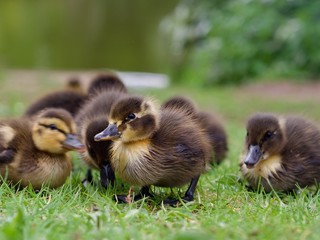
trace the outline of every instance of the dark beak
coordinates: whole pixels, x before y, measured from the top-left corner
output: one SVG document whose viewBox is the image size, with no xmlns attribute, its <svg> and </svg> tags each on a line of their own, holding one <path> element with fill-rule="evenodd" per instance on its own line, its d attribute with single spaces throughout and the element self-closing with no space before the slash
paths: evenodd
<svg viewBox="0 0 320 240">
<path fill-rule="evenodd" d="M 116 124 L 109 124 L 107 128 L 101 132 L 95 135 L 94 140 L 97 141 L 113 140 L 116 139 L 120 137 L 120 132 L 119 134 L 118 127 L 117 128 Z"/>
<path fill-rule="evenodd" d="M 262 156 L 262 153 L 259 146 L 257 145 L 250 145 L 249 150 L 245 159 L 244 162 L 246 164 L 247 168 L 253 168 L 255 164 L 259 161 Z"/>
<path fill-rule="evenodd" d="M 80 150 L 84 149 L 85 146 L 84 146 L 74 134 L 68 134 L 65 136 L 67 136 L 66 140 L 62 143 L 64 148 L 71 150 Z"/>
</svg>

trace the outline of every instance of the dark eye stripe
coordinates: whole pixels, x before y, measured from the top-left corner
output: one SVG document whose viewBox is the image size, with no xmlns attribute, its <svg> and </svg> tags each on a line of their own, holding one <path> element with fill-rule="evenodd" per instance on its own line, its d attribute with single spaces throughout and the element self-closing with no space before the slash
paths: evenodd
<svg viewBox="0 0 320 240">
<path fill-rule="evenodd" d="M 49 129 L 52 129 L 52 126 L 50 125 L 43 124 L 39 124 L 39 125 Z M 64 135 L 68 134 L 66 132 L 56 127 L 57 128 L 53 130 L 56 130 L 64 134 Z"/>
</svg>

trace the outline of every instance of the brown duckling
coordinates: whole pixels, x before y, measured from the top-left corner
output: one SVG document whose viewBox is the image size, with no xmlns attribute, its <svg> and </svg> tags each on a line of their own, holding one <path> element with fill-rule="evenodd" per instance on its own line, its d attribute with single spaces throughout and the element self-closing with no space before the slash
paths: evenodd
<svg viewBox="0 0 320 240">
<path fill-rule="evenodd" d="M 72 116 L 75 116 L 80 108 L 83 104 L 87 98 L 86 94 L 80 91 L 73 90 L 68 88 L 69 89 L 66 89 L 49 93 L 41 97 L 32 103 L 27 109 L 24 114 L 24 116 L 31 117 L 35 115 L 42 110 L 46 108 L 62 108 L 66 110 L 72 114 Z"/>
<path fill-rule="evenodd" d="M 148 187 L 152 185 L 162 187 L 178 187 L 191 183 L 183 198 L 186 202 L 194 200 L 194 194 L 200 175 L 205 172 L 208 163 L 210 159 L 211 151 L 208 137 L 191 117 L 183 111 L 169 107 L 158 109 L 153 101 L 144 99 L 140 97 L 134 97 L 128 96 L 120 100 L 113 105 L 109 117 L 109 125 L 105 130 L 95 136 L 95 141 L 113 140 L 114 142 L 111 148 L 111 164 L 117 175 L 125 181 L 133 185 L 142 186 L 140 193 L 134 198 L 137 199 L 145 195 L 151 195 Z M 165 203 L 173 204 L 177 203 L 177 200 L 169 200 Z M 125 200 L 124 196 L 118 196 L 118 200 Z"/>
<path fill-rule="evenodd" d="M 62 109 L 47 109 L 38 114 L 33 123 L 27 118 L 4 120 L 0 122 L 0 168 L 1 176 L 13 184 L 17 184 L 21 187 L 32 185 L 34 189 L 39 189 L 44 185 L 54 188 L 61 186 L 65 182 L 71 171 L 72 167 L 71 157 L 66 154 L 69 150 L 81 149 L 83 146 L 75 136 L 76 130 L 75 125 L 69 112 Z"/>
<path fill-rule="evenodd" d="M 256 114 L 249 119 L 247 123 L 247 134 L 245 142 L 245 149 L 240 164 L 241 171 L 244 177 L 248 182 L 251 188 L 259 189 L 259 182 L 266 192 L 270 192 L 273 189 L 277 191 L 289 192 L 296 189 L 298 186 L 302 188 L 316 184 L 320 179 L 320 131 L 314 124 L 300 117 L 280 117 L 270 114 Z"/>
<path fill-rule="evenodd" d="M 227 136 L 223 126 L 214 115 L 208 112 L 202 111 L 198 111 L 192 101 L 184 97 L 178 96 L 170 99 L 163 103 L 162 107 L 166 108 L 167 107 L 176 108 L 180 111 L 184 111 L 187 114 L 193 117 L 200 125 L 205 131 L 208 135 L 213 151 L 214 155 L 210 162 L 213 164 L 220 164 L 226 156 L 228 150 L 227 143 Z"/>
<path fill-rule="evenodd" d="M 76 117 L 76 121 L 79 129 L 81 138 L 86 147 L 84 152 L 81 154 L 81 158 L 90 168 L 87 172 L 87 177 L 83 181 L 83 183 L 92 182 L 92 176 L 91 169 L 95 169 L 100 171 L 100 179 L 102 186 L 106 188 L 109 184 L 113 185 L 115 178 L 114 173 L 110 165 L 109 157 L 109 152 L 108 150 L 112 142 L 110 141 L 98 142 L 94 141 L 94 136 L 108 126 L 108 117 L 112 104 L 123 96 L 126 96 L 127 90 L 121 80 L 115 76 L 111 75 L 101 75 L 94 79 L 89 87 L 89 94 L 91 97 L 84 105 Z"/>
</svg>

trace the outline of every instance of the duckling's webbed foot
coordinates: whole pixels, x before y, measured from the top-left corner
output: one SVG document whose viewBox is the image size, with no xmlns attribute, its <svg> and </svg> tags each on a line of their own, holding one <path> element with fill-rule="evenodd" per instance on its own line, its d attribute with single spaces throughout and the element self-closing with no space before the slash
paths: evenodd
<svg viewBox="0 0 320 240">
<path fill-rule="evenodd" d="M 101 185 L 105 188 L 109 187 L 107 186 L 109 185 L 114 186 L 115 180 L 115 175 L 113 170 L 110 164 L 103 164 L 100 171 L 100 179 Z"/>
<path fill-rule="evenodd" d="M 138 194 L 134 196 L 133 201 L 137 201 L 143 199 L 141 198 L 148 197 L 152 198 L 155 196 L 151 193 L 150 192 L 150 187 L 148 186 L 143 186 L 140 190 Z M 128 196 L 124 195 L 116 195 L 115 200 L 120 203 L 128 203 Z"/>
<path fill-rule="evenodd" d="M 192 179 L 190 184 L 186 192 L 184 198 L 183 196 L 182 201 L 186 202 L 190 202 L 194 200 L 194 193 L 200 176 L 198 176 Z M 167 199 L 162 202 L 166 205 L 175 206 L 180 202 L 178 199 Z"/>
<path fill-rule="evenodd" d="M 82 182 L 83 185 L 86 186 L 89 184 L 92 184 L 93 183 L 93 179 L 92 170 L 90 169 L 88 169 L 86 174 L 86 178 L 83 179 Z"/>
</svg>

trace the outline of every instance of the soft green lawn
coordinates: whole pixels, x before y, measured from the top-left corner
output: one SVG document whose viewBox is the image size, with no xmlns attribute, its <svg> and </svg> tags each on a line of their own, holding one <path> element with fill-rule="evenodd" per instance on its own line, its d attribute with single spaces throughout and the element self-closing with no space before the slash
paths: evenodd
<svg viewBox="0 0 320 240">
<path fill-rule="evenodd" d="M 111 199 L 115 192 L 125 193 L 128 189 L 118 181 L 117 188 L 106 191 L 96 186 L 83 187 L 81 181 L 85 174 L 85 168 L 74 153 L 74 173 L 63 187 L 55 190 L 43 189 L 39 194 L 30 189 L 17 191 L 4 184 L 0 185 L 0 239 L 161 239 L 318 239 L 320 232 L 319 214 L 320 206 L 320 193 L 304 190 L 296 196 L 291 196 L 248 192 L 243 183 L 239 182 L 238 158 L 241 151 L 245 133 L 245 121 L 249 115 L 256 111 L 269 111 L 281 113 L 296 113 L 320 121 L 317 101 L 306 100 L 298 101 L 294 98 L 274 98 L 268 99 L 267 93 L 262 92 L 260 97 L 252 97 L 249 92 L 243 92 L 235 88 L 193 89 L 181 86 L 174 86 L 169 89 L 161 90 L 145 90 L 138 93 L 158 98 L 160 102 L 173 95 L 183 95 L 192 98 L 200 108 L 216 112 L 225 125 L 229 138 L 229 154 L 227 158 L 222 164 L 201 177 L 195 202 L 182 205 L 176 208 L 161 205 L 160 199 L 170 194 L 170 190 L 158 189 L 153 189 L 159 197 L 154 201 L 146 199 L 129 205 L 117 204 Z M 55 88 L 62 88 L 57 84 L 40 82 L 14 84 L 0 81 L 0 112 L 2 116 L 18 116 L 29 103 L 38 96 Z M 175 189 L 172 194 L 183 194 L 184 189 L 179 190 Z M 31 90 L 25 90 L 29 84 L 33 86 Z"/>
</svg>

